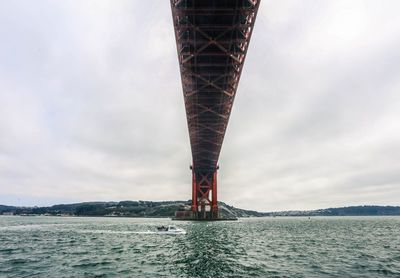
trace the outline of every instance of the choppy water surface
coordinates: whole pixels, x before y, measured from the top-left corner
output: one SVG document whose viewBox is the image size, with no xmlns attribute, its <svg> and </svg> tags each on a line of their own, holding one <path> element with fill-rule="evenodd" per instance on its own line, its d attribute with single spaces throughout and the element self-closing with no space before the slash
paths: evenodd
<svg viewBox="0 0 400 278">
<path fill-rule="evenodd" d="M 153 229 L 158 225 L 172 224 L 168 219 L 89 218 L 33 217 L 3 216 L 0 220 L 0 277 L 381 277 L 400 277 L 400 217 L 352 217 L 332 218 L 270 218 L 244 219 L 234 222 L 174 222 L 174 224 L 187 230 L 187 235 L 172 236 L 141 233 Z"/>
</svg>

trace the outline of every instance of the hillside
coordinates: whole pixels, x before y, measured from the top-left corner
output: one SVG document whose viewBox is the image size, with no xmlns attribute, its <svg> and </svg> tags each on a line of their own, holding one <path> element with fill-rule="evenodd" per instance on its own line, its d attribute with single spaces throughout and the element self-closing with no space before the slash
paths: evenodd
<svg viewBox="0 0 400 278">
<path fill-rule="evenodd" d="M 85 216 L 133 217 L 173 217 L 177 210 L 186 210 L 190 209 L 190 200 L 188 201 L 163 201 L 159 202 L 147 201 L 131 201 L 109 202 L 88 202 L 69 204 L 60 204 L 47 207 L 20 207 L 0 205 L 0 214 L 33 215 L 54 215 Z M 368 216 L 391 215 L 400 215 L 400 206 L 356 206 L 303 211 L 259 212 L 237 208 L 219 201 L 220 215 L 227 218 L 253 217 L 274 216 Z"/>
<path fill-rule="evenodd" d="M 274 216 L 368 216 L 391 215 L 400 215 L 400 206 L 379 206 L 368 205 L 364 206 L 353 206 L 337 208 L 331 208 L 314 210 L 304 211 L 290 211 L 272 212 L 266 213 L 263 215 Z"/>
<path fill-rule="evenodd" d="M 119 202 L 89 202 L 69 204 L 60 204 L 47 207 L 24 207 L 0 206 L 0 214 L 33 215 L 60 215 L 83 216 L 102 216 L 125 217 L 174 217 L 175 211 L 179 210 L 190 209 L 190 201 L 164 201 L 160 202 L 146 201 L 121 201 Z M 221 215 L 228 217 L 239 217 L 262 216 L 264 214 L 253 211 L 240 209 L 227 205 L 223 202 L 219 202 L 220 211 Z"/>
</svg>

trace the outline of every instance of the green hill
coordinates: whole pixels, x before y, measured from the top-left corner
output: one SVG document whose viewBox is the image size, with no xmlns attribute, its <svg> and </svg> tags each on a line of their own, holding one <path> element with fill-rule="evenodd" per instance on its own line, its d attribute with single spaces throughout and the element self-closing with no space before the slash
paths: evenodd
<svg viewBox="0 0 400 278">
<path fill-rule="evenodd" d="M 60 204 L 47 207 L 20 207 L 0 205 L 0 214 L 33 215 L 59 215 L 82 216 L 98 216 L 121 217 L 173 217 L 176 211 L 181 210 L 190 210 L 191 200 L 187 201 L 163 201 L 159 202 L 147 201 L 131 201 L 109 202 L 88 202 L 68 204 Z M 269 212 L 266 213 L 241 209 L 219 202 L 220 216 L 227 218 L 275 216 L 347 216 L 400 215 L 400 206 L 356 206 L 303 211 L 291 211 Z"/>
</svg>

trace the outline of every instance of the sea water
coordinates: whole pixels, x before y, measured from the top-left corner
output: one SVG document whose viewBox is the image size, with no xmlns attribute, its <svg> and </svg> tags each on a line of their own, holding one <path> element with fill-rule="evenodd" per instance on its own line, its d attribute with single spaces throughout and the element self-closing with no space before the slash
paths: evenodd
<svg viewBox="0 0 400 278">
<path fill-rule="evenodd" d="M 166 219 L 114 218 L 96 218 L 23 216 L 0 216 L 0 277 L 400 277 L 400 217 L 344 217 L 252 218 L 226 222 L 176 222 Z M 173 224 L 188 231 L 186 235 L 165 235 L 147 232 L 156 230 L 156 226 Z"/>
</svg>

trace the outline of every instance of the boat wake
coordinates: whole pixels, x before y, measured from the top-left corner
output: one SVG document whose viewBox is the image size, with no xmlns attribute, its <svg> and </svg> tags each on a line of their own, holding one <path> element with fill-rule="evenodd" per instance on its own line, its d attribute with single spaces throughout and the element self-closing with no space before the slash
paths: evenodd
<svg viewBox="0 0 400 278">
<path fill-rule="evenodd" d="M 156 231 L 149 230 L 145 231 L 127 231 L 107 230 L 91 230 L 87 229 L 75 230 L 75 231 L 80 233 L 99 234 L 133 234 L 154 235 L 183 235 L 187 233 L 184 229 L 169 225 L 170 226 L 163 227 L 165 226 L 159 227 L 158 226 Z"/>
<path fill-rule="evenodd" d="M 135 232 L 136 234 L 140 234 L 157 235 L 182 235 L 186 234 L 186 231 L 182 230 L 183 231 L 172 232 L 164 231 L 160 232 L 162 231 L 147 231 L 139 232 Z"/>
</svg>

